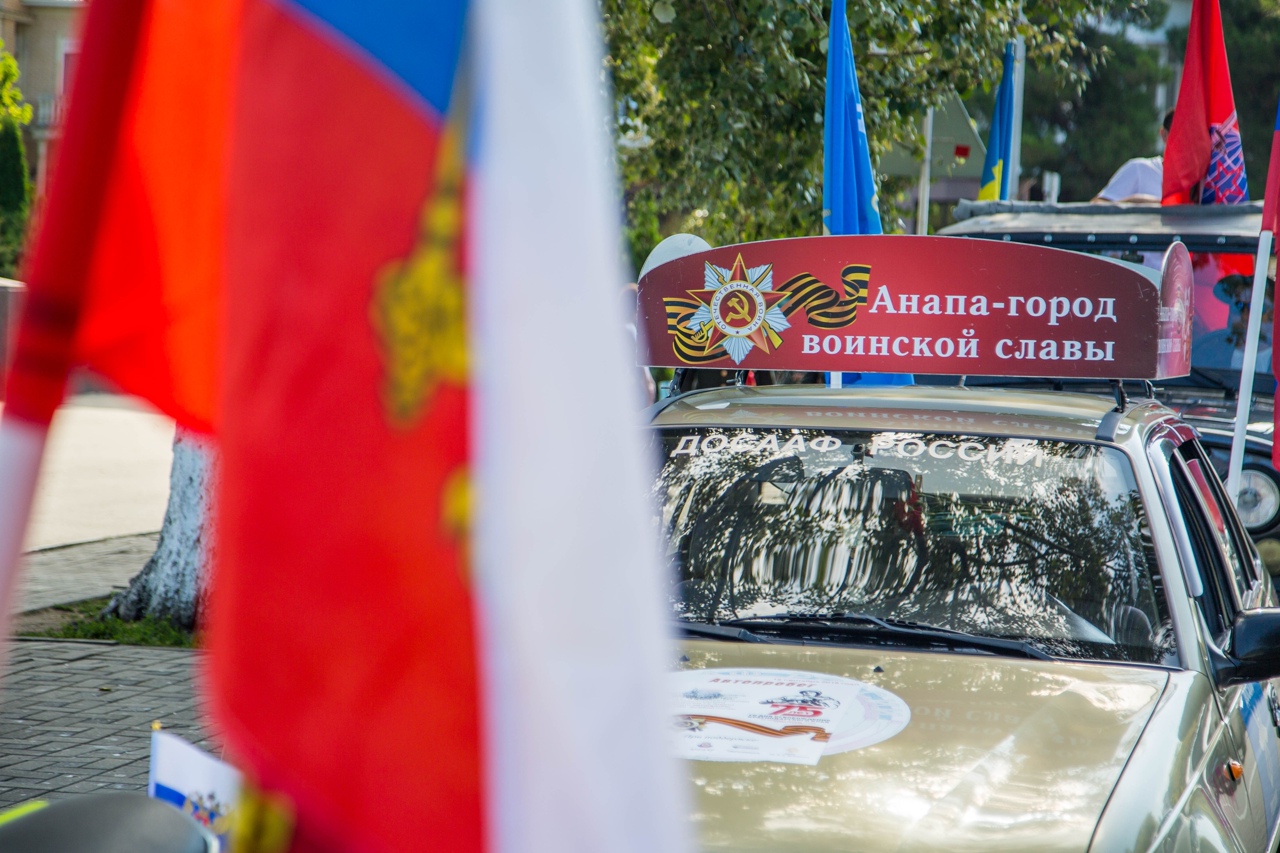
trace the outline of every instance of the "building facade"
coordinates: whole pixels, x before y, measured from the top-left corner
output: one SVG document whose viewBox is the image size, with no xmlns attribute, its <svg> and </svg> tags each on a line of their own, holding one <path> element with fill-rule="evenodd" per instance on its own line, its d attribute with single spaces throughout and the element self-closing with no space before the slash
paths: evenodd
<svg viewBox="0 0 1280 853">
<path fill-rule="evenodd" d="M 0 34 L 5 46 L 17 59 L 21 73 L 19 85 L 25 99 L 33 108 L 33 120 L 26 130 L 26 147 L 37 196 L 43 193 L 52 149 L 56 144 L 65 97 L 79 52 L 79 22 L 85 6 L 84 0 L 0 0 Z"/>
</svg>

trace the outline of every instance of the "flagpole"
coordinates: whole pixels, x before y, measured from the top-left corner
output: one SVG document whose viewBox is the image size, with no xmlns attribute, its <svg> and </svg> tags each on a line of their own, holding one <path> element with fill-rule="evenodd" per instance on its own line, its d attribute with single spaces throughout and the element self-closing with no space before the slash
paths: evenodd
<svg viewBox="0 0 1280 853">
<path fill-rule="evenodd" d="M 1238 505 L 1240 483 L 1246 439 L 1247 426 L 1251 415 L 1253 386 L 1255 374 L 1267 275 L 1273 239 L 1272 230 L 1261 230 L 1259 237 L 1242 369 L 1228 472 L 1227 493 Z"/>
<path fill-rule="evenodd" d="M 1023 121 L 1023 110 L 1025 79 L 1025 39 L 1020 35 L 1015 37 L 1012 110 L 1009 132 L 1009 159 L 1006 164 L 1008 193 L 1004 198 L 1011 200 L 1018 200 L 1021 174 L 1021 129 Z"/>
<path fill-rule="evenodd" d="M 928 235 L 928 217 L 930 198 L 932 146 L 934 111 L 934 107 L 928 107 L 923 122 L 924 152 L 919 179 L 915 234 L 920 235 Z"/>
<path fill-rule="evenodd" d="M 1277 211 L 1280 207 L 1280 104 L 1278 108 L 1271 147 L 1254 275 L 1237 407 L 1227 479 L 1227 494 L 1238 504 L 1242 469 L 1246 446 L 1247 427 L 1251 414 L 1253 384 L 1257 366 L 1257 354 L 1265 296 L 1265 289 L 1274 235 L 1277 227 Z"/>
<path fill-rule="evenodd" d="M 145 0 L 99 0 L 88 8 L 82 31 L 82 43 L 56 163 L 45 200 L 45 207 L 60 213 L 43 217 L 30 242 L 22 273 L 27 285 L 17 336 L 4 380 L 4 410 L 0 420 L 0 629 L 0 647 L 8 636 L 7 625 L 12 607 L 17 570 L 50 422 L 62 399 L 71 363 L 71 343 L 92 258 L 93 238 L 101 210 L 105 205 L 117 138 L 149 3 Z"/>
</svg>

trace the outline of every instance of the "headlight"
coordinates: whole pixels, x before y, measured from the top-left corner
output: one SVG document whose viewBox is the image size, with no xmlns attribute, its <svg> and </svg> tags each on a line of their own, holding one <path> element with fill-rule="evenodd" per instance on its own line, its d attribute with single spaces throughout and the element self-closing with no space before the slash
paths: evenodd
<svg viewBox="0 0 1280 853">
<path fill-rule="evenodd" d="M 1274 522 L 1280 510 L 1280 485 L 1272 475 L 1261 469 L 1255 468 L 1244 468 L 1241 475 L 1241 486 L 1237 508 L 1241 520 L 1249 530 L 1255 532 L 1269 528 Z"/>
</svg>

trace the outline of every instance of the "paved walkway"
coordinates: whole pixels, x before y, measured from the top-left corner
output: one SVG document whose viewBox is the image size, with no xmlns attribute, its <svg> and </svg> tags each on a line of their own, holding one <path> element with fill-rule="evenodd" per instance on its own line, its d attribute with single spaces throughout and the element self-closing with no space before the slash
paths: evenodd
<svg viewBox="0 0 1280 853">
<path fill-rule="evenodd" d="M 159 719 L 165 728 L 213 751 L 207 733 L 199 726 L 192 671 L 201 653 L 189 650 L 124 646 L 109 643 L 21 639 L 9 641 L 6 667 L 0 677 L 0 809 L 38 797 L 56 798 L 111 789 L 145 791 L 149 764 L 151 722 Z M 82 395 L 60 410 L 52 428 L 35 504 L 15 611 L 26 611 L 106 595 L 138 573 L 153 551 L 167 501 L 173 422 L 111 395 Z"/>
<path fill-rule="evenodd" d="M 14 612 L 22 612 L 109 595 L 116 589 L 127 585 L 130 579 L 140 571 L 155 550 L 158 533 L 116 537 L 87 543 L 52 548 L 25 554 Z"/>
<path fill-rule="evenodd" d="M 151 722 L 159 719 L 165 728 L 217 753 L 206 732 L 198 724 L 192 674 L 201 653 L 189 650 L 125 646 L 94 642 L 19 640 L 9 644 L 9 662 L 0 681 L 0 809 L 42 796 L 52 799 L 105 790 L 145 790 L 149 763 Z"/>
<path fill-rule="evenodd" d="M 50 432 L 25 545 L 27 551 L 160 530 L 168 496 L 174 427 L 170 419 L 146 410 L 125 398 L 106 394 L 83 394 L 72 398 L 56 415 Z"/>
</svg>

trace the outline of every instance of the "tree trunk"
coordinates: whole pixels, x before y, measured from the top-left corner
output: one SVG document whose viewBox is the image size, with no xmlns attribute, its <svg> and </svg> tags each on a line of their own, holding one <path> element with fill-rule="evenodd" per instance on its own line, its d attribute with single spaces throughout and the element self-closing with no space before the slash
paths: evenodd
<svg viewBox="0 0 1280 853">
<path fill-rule="evenodd" d="M 128 589 L 114 596 L 103 613 L 131 621 L 150 616 L 168 620 L 188 630 L 195 629 L 207 583 L 208 550 L 210 546 L 209 511 L 215 455 L 211 444 L 179 427 L 175 435 L 169 499 L 156 551 L 141 571 L 131 581 Z"/>
</svg>

